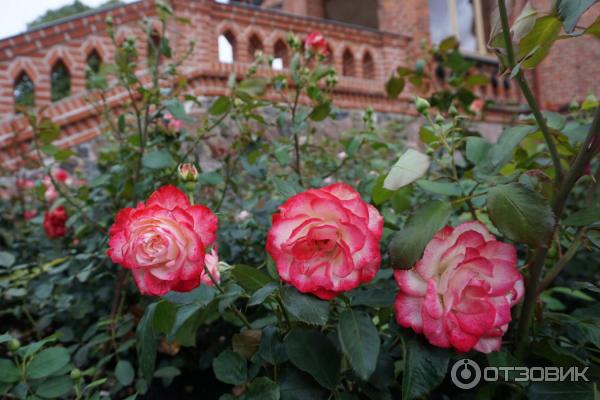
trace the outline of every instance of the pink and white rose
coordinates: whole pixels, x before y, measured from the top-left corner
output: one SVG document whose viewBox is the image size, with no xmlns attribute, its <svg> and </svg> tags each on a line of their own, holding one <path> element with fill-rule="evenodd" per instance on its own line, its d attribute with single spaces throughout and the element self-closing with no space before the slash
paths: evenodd
<svg viewBox="0 0 600 400">
<path fill-rule="evenodd" d="M 454 228 L 446 227 L 439 231 L 426 246 L 423 257 L 409 270 L 395 270 L 395 279 L 400 289 L 395 302 L 395 313 L 398 324 L 424 334 L 432 345 L 445 348 L 451 347 L 461 352 L 466 352 L 472 349 L 486 353 L 499 350 L 503 336 L 511 319 L 511 308 L 521 300 L 524 292 L 523 278 L 517 268 L 516 248 L 512 245 L 500 242 L 479 222 L 466 222 Z"/>
<path fill-rule="evenodd" d="M 210 209 L 202 205 L 191 205 L 185 193 L 173 186 L 169 185 L 160 188 L 153 193 L 145 204 L 140 202 L 136 208 L 126 208 L 119 211 L 109 232 L 110 238 L 107 254 L 113 262 L 131 270 L 137 286 L 142 294 L 163 295 L 172 290 L 184 292 L 194 289 L 202 282 L 212 284 L 204 269 L 206 262 L 214 278 L 218 281 L 218 258 L 215 250 L 207 255 L 207 248 L 215 242 L 218 222 L 217 218 Z"/>
<path fill-rule="evenodd" d="M 301 292 L 311 293 L 327 301 L 342 292 L 351 290 L 363 283 L 371 281 L 378 271 L 381 259 L 379 247 L 383 226 L 383 219 L 376 208 L 364 202 L 356 191 L 346 183 L 336 183 L 320 189 L 311 189 L 296 195 L 287 200 L 272 217 L 272 226 L 267 237 L 267 250 L 276 263 L 278 272 L 282 280 L 293 285 Z"/>
</svg>

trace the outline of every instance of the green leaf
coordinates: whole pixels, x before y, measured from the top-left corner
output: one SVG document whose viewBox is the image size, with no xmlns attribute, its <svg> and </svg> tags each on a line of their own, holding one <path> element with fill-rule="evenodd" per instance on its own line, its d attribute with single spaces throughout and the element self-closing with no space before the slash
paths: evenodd
<svg viewBox="0 0 600 400">
<path fill-rule="evenodd" d="M 233 385 L 238 385 L 244 383 L 247 379 L 248 372 L 246 360 L 240 355 L 228 349 L 226 349 L 213 360 L 213 370 L 218 380 Z"/>
<path fill-rule="evenodd" d="M 452 209 L 449 203 L 444 201 L 432 201 L 425 204 L 409 218 L 403 229 L 395 234 L 390 243 L 389 249 L 393 267 L 405 269 L 411 268 L 418 259 L 421 258 L 424 248 L 431 239 L 439 230 L 445 226 L 449 219 Z"/>
<path fill-rule="evenodd" d="M 181 372 L 178 368 L 171 366 L 166 366 L 156 370 L 153 377 L 158 378 L 171 379 L 181 374 Z"/>
<path fill-rule="evenodd" d="M 238 91 L 249 96 L 254 97 L 261 96 L 266 90 L 268 85 L 268 81 L 263 78 L 247 78 L 240 82 L 237 88 Z"/>
<path fill-rule="evenodd" d="M 320 300 L 313 296 L 300 293 L 294 288 L 290 286 L 283 286 L 280 290 L 281 299 L 287 311 L 290 315 L 303 322 L 315 325 L 324 325 L 327 323 L 330 305 L 327 301 Z"/>
<path fill-rule="evenodd" d="M 509 239 L 534 246 L 544 243 L 551 233 L 555 223 L 554 215 L 550 206 L 544 197 L 518 183 L 497 186 L 490 189 L 487 196 L 487 205 L 490 218 L 496 227 Z"/>
<path fill-rule="evenodd" d="M 155 310 L 154 317 L 152 321 L 152 329 L 155 334 L 162 333 L 168 334 L 171 330 L 173 326 L 175 321 L 176 309 L 175 305 L 167 301 L 160 301 L 157 305 Z"/>
<path fill-rule="evenodd" d="M 177 304 L 196 304 L 204 306 L 208 305 L 214 298 L 216 293 L 216 289 L 210 286 L 206 285 L 201 285 L 195 289 L 189 292 L 179 292 L 171 291 L 162 297 L 169 302 Z"/>
<path fill-rule="evenodd" d="M 120 384 L 124 386 L 128 386 L 132 383 L 135 376 L 135 372 L 130 362 L 126 360 L 119 360 L 115 368 L 114 372 L 117 379 Z"/>
<path fill-rule="evenodd" d="M 39 137 L 40 141 L 44 144 L 48 144 L 57 139 L 60 135 L 60 126 L 48 118 L 44 118 L 40 123 L 38 127 L 39 131 Z"/>
<path fill-rule="evenodd" d="M 493 145 L 486 140 L 480 137 L 466 137 L 466 156 L 469 161 L 478 166 L 485 158 L 489 151 Z"/>
<path fill-rule="evenodd" d="M 580 400 L 591 400 L 595 399 L 593 387 L 591 383 L 577 382 L 535 382 L 529 386 L 527 395 L 529 400 L 562 400 L 569 398 Z"/>
<path fill-rule="evenodd" d="M 231 100 L 229 97 L 225 96 L 220 96 L 211 106 L 209 109 L 209 114 L 216 116 L 218 116 L 223 114 L 229 111 L 231 107 Z"/>
<path fill-rule="evenodd" d="M 196 340 L 197 316 L 204 306 L 204 304 L 193 303 L 180 306 L 177 310 L 174 323 L 171 331 L 167 338 L 170 341 L 176 340 L 179 343 L 184 346 L 195 346 Z"/>
<path fill-rule="evenodd" d="M 280 338 L 276 326 L 268 326 L 263 329 L 261 340 L 258 351 L 259 356 L 270 364 L 280 364 L 288 360 L 288 357 L 283 343 Z"/>
<path fill-rule="evenodd" d="M 599 0 L 559 0 L 558 5 L 558 13 L 563 23 L 564 28 L 565 32 L 570 33 L 574 30 L 576 26 L 578 21 L 585 11 L 590 8 L 590 7 Z"/>
<path fill-rule="evenodd" d="M 42 351 L 34 356 L 33 360 L 28 365 L 26 369 L 26 374 L 28 379 L 37 379 L 49 376 L 55 373 L 67 365 L 70 360 L 70 355 L 67 349 L 63 347 L 52 347 Z"/>
<path fill-rule="evenodd" d="M 136 340 L 139 367 L 142 373 L 142 377 L 149 383 L 152 378 L 155 366 L 156 356 L 156 338 L 152 327 L 152 323 L 156 309 L 158 303 L 151 303 L 146 309 L 137 327 L 136 334 Z"/>
<path fill-rule="evenodd" d="M 404 78 L 400 78 L 393 76 L 385 83 L 385 89 L 389 99 L 396 99 L 404 89 L 406 83 Z"/>
<path fill-rule="evenodd" d="M 55 160 L 60 161 L 64 161 L 76 154 L 73 150 L 69 149 L 65 149 L 63 150 L 59 150 L 54 156 Z"/>
<path fill-rule="evenodd" d="M 254 292 L 248 301 L 247 306 L 253 306 L 261 304 L 265 301 L 266 298 L 278 289 L 278 284 L 274 282 L 271 282 Z"/>
<path fill-rule="evenodd" d="M 170 168 L 174 167 L 175 161 L 169 152 L 165 150 L 156 150 L 151 152 L 144 155 L 142 159 L 142 164 L 146 167 L 152 169 L 159 169 Z"/>
<path fill-rule="evenodd" d="M 325 102 L 327 103 L 320 104 L 312 110 L 312 111 L 309 115 L 310 119 L 316 122 L 322 121 L 323 120 L 329 116 L 331 112 L 331 105 L 329 102 Z"/>
<path fill-rule="evenodd" d="M 393 191 L 409 184 L 423 176 L 427 171 L 430 165 L 431 161 L 429 157 L 413 149 L 408 149 L 399 159 L 392 168 L 385 179 L 383 186 L 386 189 Z"/>
<path fill-rule="evenodd" d="M 245 265 L 235 265 L 231 271 L 231 275 L 235 281 L 247 291 L 250 293 L 253 293 L 262 288 L 273 281 L 269 276 L 263 273 L 257 269 L 253 267 Z"/>
<path fill-rule="evenodd" d="M 284 400 L 325 400 L 328 396 L 328 392 L 314 381 L 311 376 L 300 371 L 292 367 L 285 369 L 280 385 L 281 399 Z"/>
<path fill-rule="evenodd" d="M 300 369 L 310 374 L 323 386 L 330 389 L 334 389 L 337 385 L 339 379 L 340 365 L 340 356 L 333 345 L 324 334 L 314 331 L 306 331 L 297 329 L 293 329 L 288 335 L 285 340 L 285 348 L 291 362 Z"/>
<path fill-rule="evenodd" d="M 245 400 L 280 400 L 280 393 L 279 386 L 268 378 L 266 377 L 258 377 L 246 386 L 245 396 Z"/>
<path fill-rule="evenodd" d="M 418 186 L 424 190 L 432 193 L 439 194 L 447 196 L 460 196 L 462 193 L 462 189 L 458 183 L 454 182 L 450 182 L 430 181 L 422 179 L 416 182 Z"/>
<path fill-rule="evenodd" d="M 566 218 L 563 222 L 564 225 L 575 226 L 586 226 L 600 221 L 600 207 L 597 206 L 579 210 Z"/>
<path fill-rule="evenodd" d="M 15 260 L 15 256 L 12 254 L 4 251 L 0 251 L 0 267 L 4 267 L 6 268 L 10 267 L 14 264 Z"/>
<path fill-rule="evenodd" d="M 0 382 L 5 383 L 14 383 L 19 381 L 20 377 L 20 373 L 12 360 L 8 359 L 0 359 Z"/>
<path fill-rule="evenodd" d="M 526 125 L 520 125 L 505 129 L 500 136 L 496 144 L 485 154 L 480 155 L 485 159 L 479 164 L 484 173 L 492 174 L 497 172 L 507 163 L 512 159 L 513 151 L 521 142 L 525 137 L 537 131 L 537 127 Z"/>
<path fill-rule="evenodd" d="M 175 99 L 169 99 L 164 102 L 164 104 L 172 116 L 176 119 L 185 121 L 189 119 L 183 105 L 179 100 Z"/>
<path fill-rule="evenodd" d="M 372 193 L 372 200 L 376 205 L 380 205 L 384 203 L 391 198 L 394 192 L 384 188 L 383 185 L 385 178 L 384 174 L 378 177 L 373 186 Z"/>
<path fill-rule="evenodd" d="M 404 361 L 404 373 L 402 381 L 402 398 L 408 400 L 427 395 L 443 381 L 447 369 L 451 354 L 448 350 L 435 347 L 428 344 L 423 344 L 419 338 L 411 337 L 405 338 L 406 353 L 406 357 Z"/>
<path fill-rule="evenodd" d="M 561 29 L 561 22 L 556 16 L 545 16 L 537 19 L 533 28 L 527 35 L 522 38 L 519 44 L 519 53 L 518 58 L 520 59 L 529 58 L 522 64 L 524 68 L 535 68 L 546 56 L 551 46 L 558 37 Z"/>
<path fill-rule="evenodd" d="M 73 386 L 73 380 L 68 376 L 61 376 L 57 377 L 54 377 L 45 381 L 39 386 L 37 388 L 35 392 L 37 396 L 44 398 L 52 399 L 59 398 L 66 398 L 68 393 L 72 390 Z"/>
<path fill-rule="evenodd" d="M 361 379 L 367 381 L 375 370 L 380 349 L 380 342 L 378 332 L 369 315 L 363 312 L 356 312 L 351 309 L 348 309 L 340 315 L 337 331 L 341 349 L 348 359 L 353 369 Z"/>
</svg>

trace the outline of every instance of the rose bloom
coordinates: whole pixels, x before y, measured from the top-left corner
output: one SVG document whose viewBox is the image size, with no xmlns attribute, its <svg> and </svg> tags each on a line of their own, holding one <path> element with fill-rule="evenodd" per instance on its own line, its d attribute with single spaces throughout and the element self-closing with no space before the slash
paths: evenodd
<svg viewBox="0 0 600 400">
<path fill-rule="evenodd" d="M 426 246 L 423 257 L 411 270 L 395 270 L 395 277 L 400 289 L 395 302 L 395 313 L 398 324 L 424 334 L 432 345 L 445 348 L 452 347 L 461 352 L 466 352 L 472 349 L 486 353 L 499 350 L 502 338 L 511 320 L 510 308 L 521 300 L 524 292 L 523 278 L 517 268 L 516 248 L 512 245 L 500 242 L 479 222 L 466 222 L 454 228 L 446 227 L 439 231 Z"/>
<path fill-rule="evenodd" d="M 58 197 L 58 192 L 53 184 L 52 180 L 49 176 L 45 176 L 42 182 L 46 189 L 44 196 L 48 203 L 53 203 Z M 71 186 L 73 184 L 73 180 L 69 173 L 65 170 L 61 168 L 56 168 L 51 171 L 52 177 L 57 183 L 61 183 L 67 186 Z"/>
<path fill-rule="evenodd" d="M 382 235 L 383 219 L 375 207 L 364 202 L 353 188 L 343 183 L 336 183 L 320 189 L 311 189 L 296 195 L 287 200 L 272 217 L 272 226 L 267 237 L 267 251 L 275 261 L 278 272 L 282 280 L 293 285 L 301 292 L 310 293 L 327 300 L 342 292 L 354 289 L 362 283 L 370 282 L 378 271 L 381 258 L 379 248 L 379 241 Z"/>
<path fill-rule="evenodd" d="M 471 104 L 469 108 L 470 111 L 476 114 L 480 114 L 483 110 L 485 106 L 485 101 L 481 99 L 475 99 Z"/>
<path fill-rule="evenodd" d="M 205 262 L 209 262 L 208 268 L 216 274 L 218 262 L 215 251 L 208 257 L 205 253 L 207 248 L 215 241 L 218 221 L 216 216 L 204 205 L 191 205 L 185 193 L 170 184 L 160 188 L 153 193 L 145 204 L 140 202 L 136 208 L 126 208 L 119 211 L 109 232 L 110 238 L 107 254 L 113 262 L 131 270 L 137 285 L 142 294 L 163 295 L 172 290 L 184 292 L 194 289 L 202 282 L 212 284 L 209 277 L 205 276 Z M 213 277 L 218 280 L 218 276 Z"/>
<path fill-rule="evenodd" d="M 34 218 L 37 214 L 37 210 L 33 209 L 29 210 L 25 210 L 23 215 L 26 220 L 29 220 Z"/>
<path fill-rule="evenodd" d="M 65 225 L 68 218 L 68 215 L 64 207 L 61 206 L 46 212 L 44 216 L 43 226 L 46 233 L 49 238 L 57 238 L 62 237 L 66 235 L 66 227 Z"/>
<path fill-rule="evenodd" d="M 316 31 L 309 34 L 306 38 L 304 43 L 305 49 L 311 51 L 315 53 L 323 56 L 327 56 L 329 52 L 328 46 L 327 42 L 324 37 L 320 32 Z"/>
</svg>

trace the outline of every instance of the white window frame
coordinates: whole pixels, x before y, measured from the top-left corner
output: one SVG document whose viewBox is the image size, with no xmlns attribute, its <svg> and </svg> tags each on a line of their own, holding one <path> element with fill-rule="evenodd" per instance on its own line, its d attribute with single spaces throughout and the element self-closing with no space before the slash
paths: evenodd
<svg viewBox="0 0 600 400">
<path fill-rule="evenodd" d="M 475 53 L 483 55 L 489 55 L 485 38 L 485 29 L 484 24 L 482 0 L 472 0 L 473 4 L 475 21 L 475 34 L 477 42 L 477 49 Z M 460 32 L 459 27 L 457 4 L 456 0 L 446 0 L 448 7 L 450 23 L 452 34 L 460 41 L 461 39 L 459 33 Z M 468 51 L 465 53 L 473 53 Z"/>
</svg>

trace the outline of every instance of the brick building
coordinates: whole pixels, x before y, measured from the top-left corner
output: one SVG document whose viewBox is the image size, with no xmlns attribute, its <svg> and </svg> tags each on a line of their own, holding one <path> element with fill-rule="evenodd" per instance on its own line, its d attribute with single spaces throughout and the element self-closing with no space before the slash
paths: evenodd
<svg viewBox="0 0 600 400">
<path fill-rule="evenodd" d="M 497 106 L 489 116 L 492 121 L 505 121 L 522 101 L 516 87 L 507 78 L 498 76 L 498 65 L 495 57 L 487 52 L 485 46 L 493 0 L 250 0 L 243 1 L 171 0 L 176 15 L 190 19 L 191 25 L 173 24 L 167 33 L 176 52 L 184 50 L 192 38 L 198 45 L 180 69 L 188 79 L 189 91 L 199 96 L 210 97 L 225 94 L 227 77 L 233 72 L 241 74 L 250 66 L 255 51 L 260 50 L 275 57 L 275 68 L 285 69 L 287 61 L 286 34 L 291 31 L 302 36 L 316 30 L 321 31 L 331 45 L 333 64 L 340 75 L 340 82 L 334 94 L 334 104 L 343 109 L 363 109 L 369 105 L 381 113 L 413 114 L 410 89 L 399 100 L 391 101 L 385 96 L 384 83 L 398 65 L 412 65 L 418 56 L 422 40 L 438 41 L 451 33 L 461 38 L 462 49 L 492 81 L 477 94 L 494 101 Z M 106 18 L 112 15 L 118 41 L 130 36 L 137 37 L 139 50 L 143 58 L 147 49 L 139 22 L 145 18 L 156 19 L 153 0 L 140 0 L 132 3 L 104 9 L 61 20 L 0 41 L 0 163 L 9 164 L 19 152 L 24 151 L 30 138 L 25 118 L 15 113 L 15 103 L 27 95 L 36 108 L 46 107 L 46 114 L 61 125 L 63 131 L 57 144 L 67 146 L 80 144 L 100 134 L 98 114 L 86 100 L 86 69 L 111 58 L 115 49 L 106 34 Z M 585 36 L 574 40 L 559 41 L 532 77 L 535 91 L 546 109 L 559 109 L 574 99 L 580 100 L 590 93 L 600 94 L 600 41 Z M 63 96 L 54 96 L 54 78 L 58 73 L 69 77 Z M 600 6 L 596 5 L 585 14 L 581 25 L 589 25 L 600 13 Z M 117 106 L 125 94 L 115 91 L 107 101 Z M 550 0 L 534 0 L 532 5 L 541 10 L 549 8 Z M 525 0 L 517 0 L 514 15 L 524 6 Z"/>
</svg>

